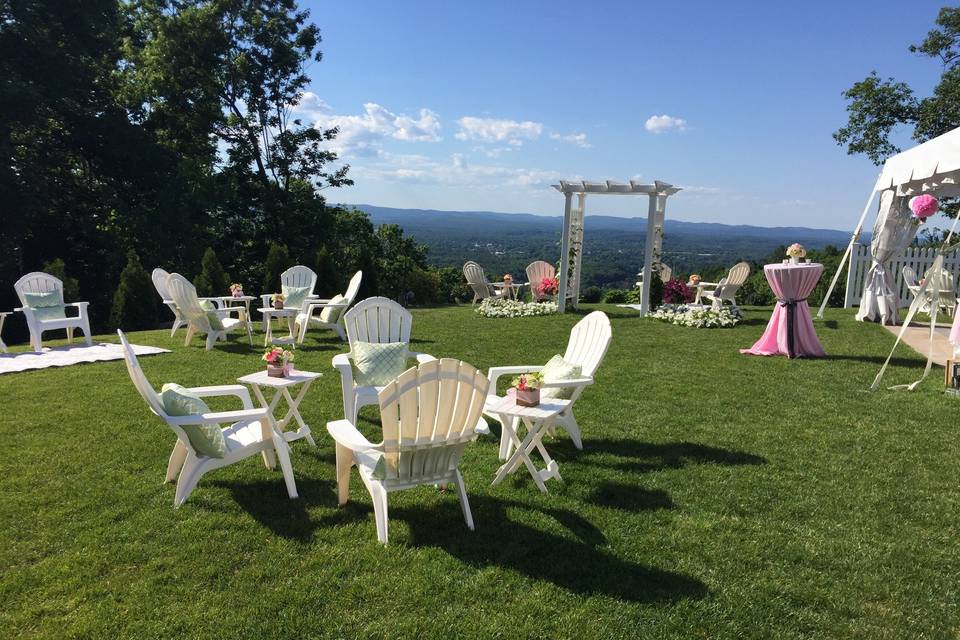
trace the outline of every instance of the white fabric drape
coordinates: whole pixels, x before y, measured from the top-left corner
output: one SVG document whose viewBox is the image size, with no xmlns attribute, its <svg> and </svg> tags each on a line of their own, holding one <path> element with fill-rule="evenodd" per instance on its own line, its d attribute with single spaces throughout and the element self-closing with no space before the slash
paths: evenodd
<svg viewBox="0 0 960 640">
<path fill-rule="evenodd" d="M 909 197 L 898 196 L 893 189 L 888 189 L 881 194 L 879 213 L 874 227 L 871 245 L 872 266 L 865 279 L 865 288 L 856 318 L 861 321 L 870 320 L 889 325 L 898 323 L 899 298 L 895 286 L 895 274 L 890 273 L 887 263 L 910 244 L 917 232 L 918 226 L 912 217 L 908 204 Z"/>
</svg>

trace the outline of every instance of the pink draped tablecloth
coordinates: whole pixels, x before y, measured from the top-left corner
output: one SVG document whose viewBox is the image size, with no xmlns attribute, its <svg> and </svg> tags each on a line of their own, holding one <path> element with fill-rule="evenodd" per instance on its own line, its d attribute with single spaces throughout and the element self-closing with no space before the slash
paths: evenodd
<svg viewBox="0 0 960 640">
<path fill-rule="evenodd" d="M 802 263 L 797 265 L 789 264 L 773 264 L 765 265 L 764 272 L 770 286 L 778 300 L 772 315 L 762 336 L 750 349 L 741 349 L 741 353 L 756 355 L 786 355 L 791 358 L 802 357 L 824 357 L 825 353 L 817 337 L 806 300 L 817 284 L 822 274 L 823 266 L 817 263 Z"/>
</svg>

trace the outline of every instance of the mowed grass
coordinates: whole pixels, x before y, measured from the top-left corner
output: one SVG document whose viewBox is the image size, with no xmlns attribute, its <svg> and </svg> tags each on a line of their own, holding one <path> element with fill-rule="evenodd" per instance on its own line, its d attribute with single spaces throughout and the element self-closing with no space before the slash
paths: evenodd
<svg viewBox="0 0 960 640">
<path fill-rule="evenodd" d="M 564 432 L 546 443 L 565 479 L 542 495 L 523 469 L 496 488 L 489 486 L 499 463 L 495 436 L 483 436 L 470 448 L 461 465 L 478 529 L 466 530 L 454 492 L 423 488 L 390 495 L 390 546 L 378 545 L 368 495 L 354 472 L 350 504 L 336 505 L 333 445 L 323 426 L 342 415 L 339 380 L 329 361 L 343 346 L 329 333 L 313 332 L 297 355 L 298 368 L 325 372 L 302 405 L 319 447 L 294 442 L 292 458 L 301 498 L 288 500 L 281 476 L 254 458 L 206 476 L 182 509 L 172 508 L 174 486 L 161 483 L 174 436 L 146 407 L 129 381 L 122 361 L 0 376 L 0 514 L 0 637 L 56 638 L 285 637 L 456 638 L 578 637 L 949 638 L 960 634 L 960 486 L 957 402 L 943 395 L 940 369 L 916 392 L 865 392 L 894 339 L 880 327 L 853 322 L 852 311 L 835 310 L 816 328 L 830 357 L 820 360 L 748 357 L 737 353 L 761 335 L 769 309 L 748 310 L 746 322 L 733 330 L 695 330 L 642 319 L 625 310 L 602 305 L 613 321 L 613 344 L 593 386 L 576 405 L 585 448 L 577 451 Z M 414 311 L 414 350 L 463 359 L 483 369 L 500 364 L 542 363 L 563 349 L 577 315 L 509 320 L 481 318 L 463 306 Z M 189 348 L 163 330 L 131 334 L 132 342 L 170 348 L 174 353 L 140 358 L 154 386 L 173 381 L 186 385 L 225 384 L 260 367 L 259 352 L 239 336 L 206 354 L 198 337 Z M 922 371 L 923 359 L 903 347 L 886 377 L 889 384 L 912 381 Z M 364 410 L 361 429 L 374 437 L 376 411 Z"/>
</svg>

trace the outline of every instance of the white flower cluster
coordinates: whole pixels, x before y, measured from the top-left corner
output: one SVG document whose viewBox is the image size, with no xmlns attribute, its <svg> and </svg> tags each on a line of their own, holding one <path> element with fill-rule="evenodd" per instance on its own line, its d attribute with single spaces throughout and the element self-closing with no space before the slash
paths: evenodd
<svg viewBox="0 0 960 640">
<path fill-rule="evenodd" d="M 680 326 L 699 328 L 730 328 L 735 326 L 741 321 L 743 316 L 739 309 L 724 308 L 717 310 L 707 307 L 665 304 L 655 310 L 649 317 L 668 322 Z"/>
<path fill-rule="evenodd" d="M 477 314 L 487 317 L 507 318 L 539 316 L 554 314 L 558 309 L 556 302 L 545 302 L 541 303 L 533 302 L 528 303 L 509 299 L 485 298 L 476 309 Z"/>
</svg>

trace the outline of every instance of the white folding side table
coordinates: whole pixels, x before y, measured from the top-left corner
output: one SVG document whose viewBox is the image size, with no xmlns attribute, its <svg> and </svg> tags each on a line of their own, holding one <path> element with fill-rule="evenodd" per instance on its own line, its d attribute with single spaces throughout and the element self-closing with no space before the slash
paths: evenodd
<svg viewBox="0 0 960 640">
<path fill-rule="evenodd" d="M 5 320 L 7 316 L 11 315 L 12 312 L 0 312 L 0 351 L 5 353 L 9 351 L 2 339 L 2 331 Z"/>
<path fill-rule="evenodd" d="M 257 299 L 253 296 L 248 295 L 238 296 L 228 295 L 226 296 L 219 296 L 211 299 L 216 300 L 222 308 L 226 308 L 240 306 L 235 303 L 241 303 L 245 310 L 246 324 L 252 328 L 251 302 Z"/>
<path fill-rule="evenodd" d="M 271 344 L 278 345 L 289 345 L 291 349 L 295 349 L 296 338 L 294 329 L 295 319 L 300 310 L 299 308 L 288 308 L 278 309 L 271 307 L 263 307 L 257 310 L 263 315 L 265 327 L 265 334 L 264 345 L 267 346 Z M 289 332 L 287 337 L 281 338 L 273 338 L 272 322 L 273 318 L 286 318 Z"/>
<path fill-rule="evenodd" d="M 547 492 L 545 481 L 552 477 L 562 481 L 556 461 L 551 458 L 541 441 L 558 414 L 564 411 L 570 405 L 570 400 L 556 399 L 545 400 L 535 407 L 517 406 L 514 397 L 509 395 L 504 397 L 492 395 L 487 397 L 483 413 L 499 419 L 505 432 L 515 447 L 514 452 L 499 469 L 491 486 L 501 483 L 505 477 L 518 469 L 521 463 L 525 465 L 541 492 Z M 541 470 L 537 468 L 530 456 L 534 449 L 538 450 L 547 467 Z M 527 429 L 526 437 L 521 441 L 517 433 L 520 421 Z"/>
<path fill-rule="evenodd" d="M 322 373 L 294 370 L 284 378 L 270 377 L 265 369 L 255 373 L 246 375 L 236 379 L 239 383 L 249 385 L 262 407 L 266 408 L 274 418 L 278 429 L 289 443 L 304 438 L 312 445 L 317 446 L 311 435 L 310 427 L 305 423 L 299 411 L 299 406 L 312 383 L 323 375 Z M 281 420 L 277 418 L 276 412 L 281 398 L 285 399 L 288 406 L 287 412 Z M 291 420 L 295 420 L 300 427 L 296 431 L 284 432 L 285 427 Z M 264 386 L 275 390 L 272 399 L 268 402 L 262 390 Z M 296 397 L 291 395 L 290 391 L 294 386 L 303 385 Z"/>
</svg>

